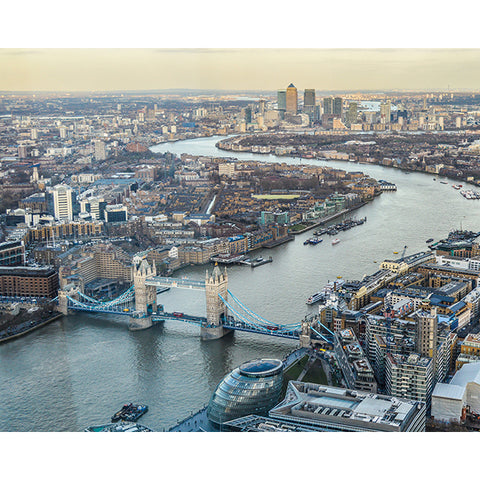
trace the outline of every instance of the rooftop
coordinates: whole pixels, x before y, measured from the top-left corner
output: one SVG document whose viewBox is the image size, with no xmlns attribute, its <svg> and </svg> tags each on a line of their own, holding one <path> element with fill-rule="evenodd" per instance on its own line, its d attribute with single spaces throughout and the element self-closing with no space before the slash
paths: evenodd
<svg viewBox="0 0 480 480">
<path fill-rule="evenodd" d="M 424 408 L 424 403 L 411 400 L 400 399 L 383 395 L 296 381 L 290 381 L 284 401 L 269 412 L 270 418 L 300 422 L 302 417 L 310 424 L 316 424 L 325 426 L 334 425 L 343 430 L 378 430 L 385 431 L 406 430 L 418 411 Z"/>
</svg>

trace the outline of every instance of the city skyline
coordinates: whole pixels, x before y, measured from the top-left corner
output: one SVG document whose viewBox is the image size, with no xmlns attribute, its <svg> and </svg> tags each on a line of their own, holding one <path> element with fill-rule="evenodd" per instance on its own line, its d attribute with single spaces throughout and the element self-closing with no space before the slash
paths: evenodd
<svg viewBox="0 0 480 480">
<path fill-rule="evenodd" d="M 245 91 L 252 90 L 275 91 L 292 83 L 301 91 L 311 88 L 321 91 L 398 90 L 475 90 L 480 83 L 480 49 L 298 49 L 275 48 L 269 49 L 208 48 L 126 49 L 0 49 L 0 67 L 3 73 L 0 79 L 0 91 L 7 92 L 37 91 L 54 92 L 110 91 L 188 89 Z"/>
</svg>

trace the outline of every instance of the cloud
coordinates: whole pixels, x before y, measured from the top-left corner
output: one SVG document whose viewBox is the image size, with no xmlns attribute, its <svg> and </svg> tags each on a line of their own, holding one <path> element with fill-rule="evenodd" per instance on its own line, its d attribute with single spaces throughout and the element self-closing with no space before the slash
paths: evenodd
<svg viewBox="0 0 480 480">
<path fill-rule="evenodd" d="M 0 49 L 0 54 L 3 55 L 17 56 L 26 55 L 36 55 L 45 53 L 42 50 L 38 49 Z"/>
</svg>

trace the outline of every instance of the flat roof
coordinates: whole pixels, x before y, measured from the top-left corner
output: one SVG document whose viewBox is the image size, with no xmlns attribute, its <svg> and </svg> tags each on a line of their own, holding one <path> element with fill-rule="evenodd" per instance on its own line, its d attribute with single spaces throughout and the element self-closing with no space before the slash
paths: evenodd
<svg viewBox="0 0 480 480">
<path fill-rule="evenodd" d="M 284 418 L 298 422 L 303 418 L 308 421 L 314 423 L 335 425 L 341 429 L 358 429 L 391 431 L 406 429 L 411 420 L 416 417 L 416 413 L 425 406 L 424 402 L 397 398 L 385 395 L 322 385 L 295 381 L 290 381 L 284 401 L 272 409 L 269 414 L 273 419 Z"/>
</svg>

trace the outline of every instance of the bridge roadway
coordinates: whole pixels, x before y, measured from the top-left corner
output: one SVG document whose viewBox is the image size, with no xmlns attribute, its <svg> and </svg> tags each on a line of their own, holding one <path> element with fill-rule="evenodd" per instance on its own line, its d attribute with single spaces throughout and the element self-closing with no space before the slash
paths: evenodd
<svg viewBox="0 0 480 480">
<path fill-rule="evenodd" d="M 149 286 L 164 287 L 182 288 L 189 289 L 201 290 L 205 290 L 205 281 L 201 281 L 188 279 L 167 277 L 160 277 L 150 277 L 145 280 L 145 285 Z"/>
<path fill-rule="evenodd" d="M 280 327 L 270 326 L 254 326 L 238 320 L 231 316 L 229 316 L 228 320 L 223 320 L 222 325 L 228 329 L 284 338 L 299 340 L 300 329 L 292 330 L 284 330 Z M 208 328 L 207 319 L 204 317 L 190 315 L 180 312 L 158 312 L 152 315 L 152 322 L 159 322 L 167 320 L 172 320 L 199 325 Z M 317 339 L 324 339 L 324 337 L 319 334 Z M 313 334 L 311 338 L 316 338 L 317 335 Z M 288 325 L 284 326 L 288 329 Z"/>
</svg>

